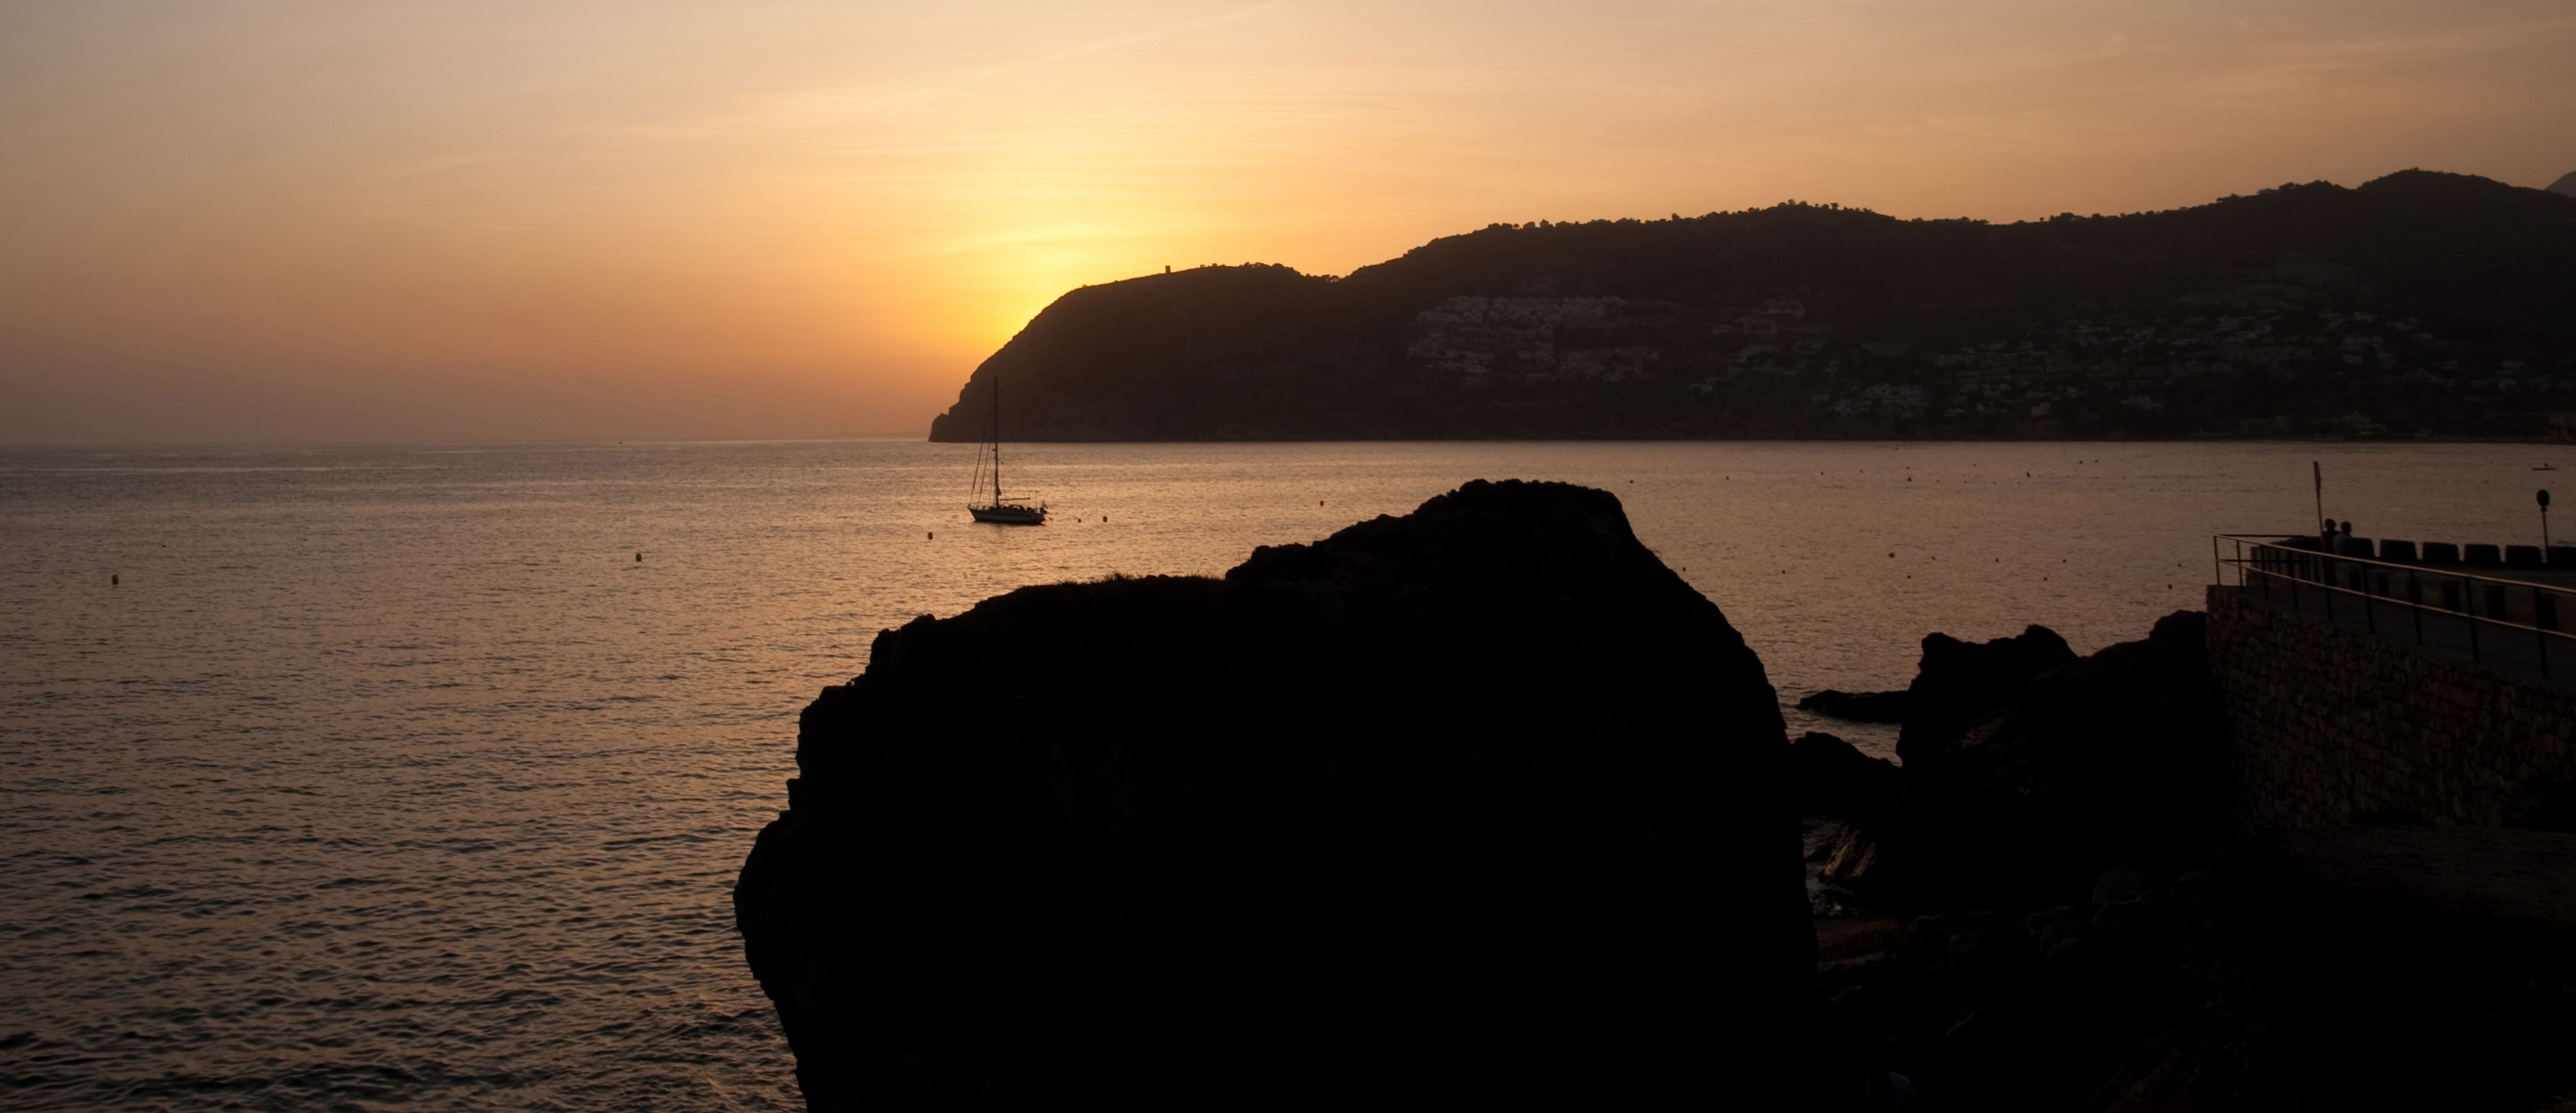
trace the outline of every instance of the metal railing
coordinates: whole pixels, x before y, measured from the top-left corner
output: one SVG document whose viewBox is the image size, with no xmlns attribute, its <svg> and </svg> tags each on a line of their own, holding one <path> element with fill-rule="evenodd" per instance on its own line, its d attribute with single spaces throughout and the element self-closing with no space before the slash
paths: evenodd
<svg viewBox="0 0 2576 1113">
<path fill-rule="evenodd" d="M 2304 610 L 2309 602 L 2321 600 L 2325 618 L 2338 623 L 2337 598 L 2348 612 L 2357 609 L 2364 628 L 2378 634 L 2382 608 L 2396 608 L 2418 645 L 2427 645 L 2426 619 L 2434 618 L 2438 640 L 2442 624 L 2464 624 L 2467 653 L 2481 662 L 2504 651 L 2519 656 L 2504 639 L 2530 639 L 2542 678 L 2551 677 L 2551 644 L 2576 641 L 2576 635 L 2560 629 L 2560 597 L 2574 593 L 2531 582 L 2450 570 L 2448 566 L 2333 554 L 2319 550 L 2316 538 L 2299 536 L 2213 534 L 2213 561 L 2218 583 L 2226 584 L 2225 569 L 2235 568 L 2237 587 L 2260 592 L 2266 601 L 2275 601 L 2275 592 L 2285 593 L 2291 610 Z"/>
</svg>

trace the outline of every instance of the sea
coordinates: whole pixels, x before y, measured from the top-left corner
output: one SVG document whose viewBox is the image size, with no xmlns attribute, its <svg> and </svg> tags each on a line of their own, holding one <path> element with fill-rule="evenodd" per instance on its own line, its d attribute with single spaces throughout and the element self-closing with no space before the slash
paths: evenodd
<svg viewBox="0 0 2576 1113">
<path fill-rule="evenodd" d="M 2044 623 L 2084 651 L 2143 636 L 2159 615 L 2201 605 L 2217 534 L 2306 531 L 2322 509 L 2367 536 L 2536 543 L 2552 448 L 2523 445 L 2008 443 L 1441 443 L 1006 445 L 1009 485 L 1051 506 L 1044 528 L 971 525 L 972 446 L 883 441 L 0 450 L 0 1106 L 13 1110 L 756 1110 L 801 1108 L 790 1052 L 740 953 L 728 891 L 755 834 L 784 804 L 798 710 L 821 688 L 862 672 L 877 631 L 1031 584 L 1125 575 L 1222 573 L 1258 545 L 1312 540 L 1480 478 L 1562 479 L 1615 492 L 1644 543 L 1718 605 L 1758 652 L 1785 705 L 1814 690 L 1903 687 L 1928 631 L 1985 640 Z M 1885 755 L 1893 732 L 1790 711 L 1790 731 L 1829 730 Z"/>
</svg>

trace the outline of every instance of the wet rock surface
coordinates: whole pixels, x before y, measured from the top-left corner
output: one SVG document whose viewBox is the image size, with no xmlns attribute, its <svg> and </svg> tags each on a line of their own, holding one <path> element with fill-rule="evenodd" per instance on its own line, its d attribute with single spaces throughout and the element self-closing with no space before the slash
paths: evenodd
<svg viewBox="0 0 2576 1113">
<path fill-rule="evenodd" d="M 803 715 L 791 808 L 761 834 L 735 895 L 748 956 L 792 1040 L 812 1109 L 1307 1108 L 1346 1104 L 1598 1108 L 1736 1101 L 1757 1109 L 1804 1080 L 1814 951 L 1785 784 L 1783 722 L 1758 661 L 1717 610 L 1639 545 L 1610 494 L 1561 484 L 1477 483 L 1314 544 L 1263 548 L 1225 577 L 1132 579 L 1030 588 L 880 635 L 868 673 L 823 693 Z"/>
</svg>

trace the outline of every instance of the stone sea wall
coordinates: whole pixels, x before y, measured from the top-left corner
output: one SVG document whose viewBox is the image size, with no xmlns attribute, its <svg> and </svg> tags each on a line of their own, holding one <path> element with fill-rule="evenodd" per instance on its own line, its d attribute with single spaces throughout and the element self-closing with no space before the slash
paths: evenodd
<svg viewBox="0 0 2576 1113">
<path fill-rule="evenodd" d="M 2232 718 L 2240 818 L 2255 831 L 2309 828 L 2376 820 L 2476 826 L 2520 824 L 2536 809 L 2555 807 L 2576 778 L 2576 688 L 2340 628 L 2266 604 L 2234 587 L 2209 589 L 2208 647 Z"/>
</svg>

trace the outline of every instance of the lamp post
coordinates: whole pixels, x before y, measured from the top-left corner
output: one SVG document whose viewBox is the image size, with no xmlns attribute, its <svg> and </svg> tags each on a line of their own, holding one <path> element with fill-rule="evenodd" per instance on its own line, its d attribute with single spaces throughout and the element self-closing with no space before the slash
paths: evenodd
<svg viewBox="0 0 2576 1113">
<path fill-rule="evenodd" d="M 2547 514 L 2551 499 L 2549 491 L 2545 489 L 2539 489 L 2536 495 L 2536 500 L 2540 509 L 2541 527 L 2544 555 L 2549 546 L 2547 522 Z"/>
<path fill-rule="evenodd" d="M 2319 537 L 2322 544 L 2326 532 L 2322 510 L 2322 483 L 2321 462 L 2312 461 L 2312 476 L 2316 507 L 2315 523 L 2319 531 Z"/>
</svg>

